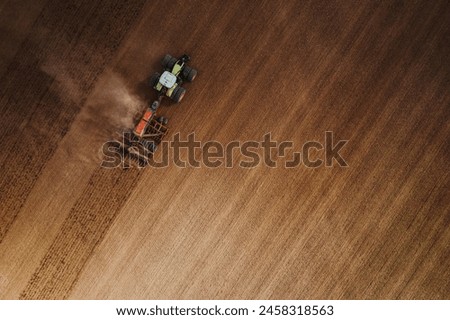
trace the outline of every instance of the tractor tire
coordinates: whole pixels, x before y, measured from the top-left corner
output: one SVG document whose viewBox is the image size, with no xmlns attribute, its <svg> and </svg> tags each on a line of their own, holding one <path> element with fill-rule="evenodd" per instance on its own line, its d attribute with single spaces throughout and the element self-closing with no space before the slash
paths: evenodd
<svg viewBox="0 0 450 320">
<path fill-rule="evenodd" d="M 183 75 L 184 79 L 188 81 L 188 82 L 192 82 L 195 78 L 197 75 L 197 70 L 187 66 L 183 68 Z"/>
<path fill-rule="evenodd" d="M 177 103 L 181 101 L 182 100 L 184 96 L 186 91 L 187 90 L 180 86 L 177 86 L 174 90 L 170 98 Z"/>
<path fill-rule="evenodd" d="M 177 61 L 177 59 L 168 54 L 166 54 L 162 61 L 162 66 L 165 70 L 166 69 L 172 70 L 174 66 Z"/>
<path fill-rule="evenodd" d="M 149 82 L 148 83 L 150 87 L 155 87 L 157 85 L 160 75 L 159 73 L 155 73 L 149 78 Z"/>
</svg>

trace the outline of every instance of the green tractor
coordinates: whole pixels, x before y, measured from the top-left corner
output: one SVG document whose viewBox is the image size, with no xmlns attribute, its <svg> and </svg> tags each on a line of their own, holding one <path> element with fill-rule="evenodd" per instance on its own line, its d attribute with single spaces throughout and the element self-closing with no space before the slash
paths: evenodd
<svg viewBox="0 0 450 320">
<path fill-rule="evenodd" d="M 168 54 L 166 54 L 162 61 L 162 65 L 165 71 L 161 74 L 155 73 L 149 78 L 149 85 L 159 92 L 159 101 L 164 95 L 170 98 L 175 102 L 181 101 L 185 95 L 186 89 L 181 86 L 184 81 L 192 82 L 195 78 L 197 74 L 197 70 L 186 65 L 190 60 L 189 56 L 185 54 L 181 57 L 177 59 Z"/>
</svg>

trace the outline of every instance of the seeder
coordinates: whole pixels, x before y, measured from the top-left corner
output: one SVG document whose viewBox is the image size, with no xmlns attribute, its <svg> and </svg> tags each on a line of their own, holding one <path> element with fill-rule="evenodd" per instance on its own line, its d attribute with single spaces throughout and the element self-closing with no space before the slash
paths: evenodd
<svg viewBox="0 0 450 320">
<path fill-rule="evenodd" d="M 162 116 L 157 116 L 156 113 L 164 97 L 167 96 L 177 103 L 181 101 L 185 94 L 186 89 L 181 86 L 184 81 L 192 82 L 197 75 L 197 71 L 186 64 L 190 60 L 189 56 L 185 55 L 177 59 L 167 54 L 162 61 L 164 71 L 162 74 L 156 73 L 151 76 L 148 84 L 158 92 L 158 97 L 145 111 L 143 115 L 133 130 L 124 133 L 122 141 L 118 141 L 120 148 L 132 158 L 136 158 L 141 164 L 146 165 L 151 157 L 156 151 L 163 138 L 167 133 L 167 127 L 168 119 Z"/>
</svg>

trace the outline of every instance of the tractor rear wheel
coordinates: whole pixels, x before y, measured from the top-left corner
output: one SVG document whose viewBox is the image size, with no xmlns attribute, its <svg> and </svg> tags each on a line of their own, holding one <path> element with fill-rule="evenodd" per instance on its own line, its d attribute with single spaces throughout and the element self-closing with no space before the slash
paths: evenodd
<svg viewBox="0 0 450 320">
<path fill-rule="evenodd" d="M 178 103 L 179 102 L 183 99 L 184 96 L 186 91 L 187 90 L 180 86 L 177 86 L 174 90 L 171 96 L 171 99 L 176 102 Z"/>
<path fill-rule="evenodd" d="M 155 87 L 158 82 L 160 75 L 159 73 L 155 73 L 150 77 L 149 82 L 149 86 L 154 87 Z"/>
<path fill-rule="evenodd" d="M 177 61 L 177 59 L 168 54 L 166 54 L 162 61 L 162 65 L 164 69 L 169 69 L 171 70 L 174 66 Z"/>
<path fill-rule="evenodd" d="M 187 66 L 186 65 L 183 69 L 183 76 L 188 82 L 192 82 L 195 78 L 197 74 L 197 70 Z"/>
</svg>

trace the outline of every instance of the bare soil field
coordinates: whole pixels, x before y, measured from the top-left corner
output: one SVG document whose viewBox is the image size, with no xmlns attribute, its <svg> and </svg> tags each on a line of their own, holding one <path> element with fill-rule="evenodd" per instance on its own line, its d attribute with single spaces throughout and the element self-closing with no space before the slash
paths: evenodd
<svg viewBox="0 0 450 320">
<path fill-rule="evenodd" d="M 450 158 L 450 7 L 447 1 L 268 1 L 106 1 L 6 0 L 0 3 L 0 173 L 0 299 L 450 299 L 450 186 L 448 165 Z M 101 146 L 119 131 L 130 127 L 156 94 L 144 84 L 151 72 L 161 71 L 160 60 L 167 52 L 177 56 L 187 52 L 200 73 L 179 105 L 165 99 L 159 112 L 170 117 L 168 142 L 178 133 L 184 138 L 192 132 L 202 142 L 261 141 L 269 131 L 276 141 L 292 141 L 298 151 L 306 141 L 324 141 L 325 131 L 332 131 L 336 140 L 349 140 L 340 152 L 348 165 L 285 168 L 282 161 L 287 155 L 275 154 L 276 169 L 261 163 L 253 169 L 237 166 L 243 155 L 232 158 L 233 168 L 185 167 L 110 169 L 101 168 Z M 323 150 L 311 154 L 320 159 Z"/>
</svg>

